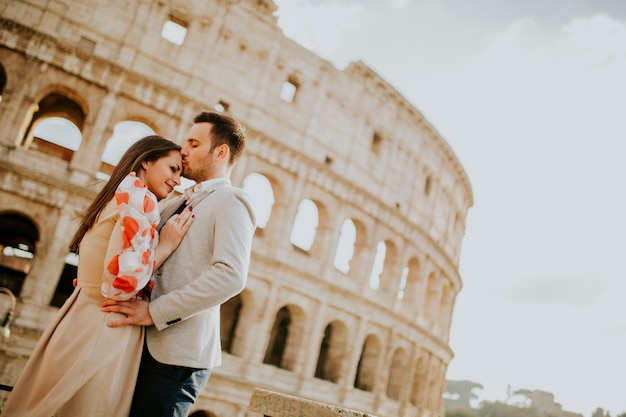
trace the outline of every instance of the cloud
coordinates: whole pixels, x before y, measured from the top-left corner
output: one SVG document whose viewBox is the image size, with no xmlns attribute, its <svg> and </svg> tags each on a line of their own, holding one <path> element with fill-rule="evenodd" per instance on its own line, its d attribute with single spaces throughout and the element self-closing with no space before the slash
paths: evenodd
<svg viewBox="0 0 626 417">
<path fill-rule="evenodd" d="M 400 9 L 405 7 L 409 4 L 410 0 L 387 0 L 392 7 L 392 8 L 396 9 Z"/>
<path fill-rule="evenodd" d="M 452 317 L 451 345 L 456 355 L 450 366 L 452 379 L 471 379 L 485 384 L 484 399 L 503 398 L 506 385 L 552 391 L 565 409 L 588 414 L 594 412 L 588 404 L 601 405 L 616 415 L 626 407 L 619 382 L 626 369 L 619 359 L 624 349 L 623 334 L 626 305 L 622 300 L 626 290 L 626 197 L 624 191 L 626 142 L 626 22 L 600 9 L 601 2 L 581 0 L 516 2 L 515 7 L 496 0 L 376 1 L 349 2 L 278 0 L 299 17 L 289 35 L 337 65 L 358 58 L 367 63 L 418 108 L 451 146 L 472 182 L 475 205 L 470 210 L 461 254 L 460 271 L 464 283 Z M 590 382 L 585 389 L 570 377 L 573 368 Z"/>
<path fill-rule="evenodd" d="M 351 1 L 338 3 L 329 1 L 314 2 L 306 0 L 275 0 L 278 7 L 276 14 L 278 18 L 278 23 L 285 35 L 318 55 L 333 62 L 337 65 L 344 63 L 334 58 L 333 54 L 339 44 L 353 32 L 357 31 L 359 27 L 358 15 L 364 9 L 360 3 Z"/>
<path fill-rule="evenodd" d="M 512 283 L 508 287 L 504 296 L 508 301 L 525 304 L 537 304 L 570 306 L 578 308 L 590 306 L 600 300 L 605 292 L 609 289 L 611 283 L 605 282 L 597 277 L 556 276 L 546 277 L 537 276 L 533 277 L 526 277 L 525 279 Z"/>
</svg>

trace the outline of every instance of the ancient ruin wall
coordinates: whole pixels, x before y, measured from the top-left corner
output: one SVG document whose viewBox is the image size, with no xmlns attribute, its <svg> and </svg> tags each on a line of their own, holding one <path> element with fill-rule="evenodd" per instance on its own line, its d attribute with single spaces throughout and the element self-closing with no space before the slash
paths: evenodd
<svg viewBox="0 0 626 417">
<path fill-rule="evenodd" d="M 216 1 L 0 1 L 0 54 L 2 98 L 0 111 L 0 223 L 17 215 L 36 229 L 37 240 L 29 270 L 19 287 L 17 312 L 11 338 L 0 341 L 2 383 L 13 383 L 44 326 L 57 310 L 49 304 L 59 297 L 68 242 L 76 224 L 75 216 L 90 202 L 99 186 L 95 176 L 101 166 L 101 157 L 118 121 L 132 120 L 147 123 L 154 131 L 181 141 L 196 111 L 218 106 L 248 126 L 247 153 L 233 174 L 233 184 L 243 187 L 252 173 L 268 179 L 275 201 L 267 224 L 256 232 L 248 288 L 223 307 L 224 366 L 215 370 L 195 409 L 199 415 L 244 415 L 253 387 L 265 387 L 382 416 L 440 415 L 446 368 L 453 355 L 447 341 L 455 298 L 461 287 L 458 265 L 467 212 L 473 201 L 468 177 L 445 141 L 414 107 L 376 73 L 359 61 L 341 70 L 285 37 L 276 24 L 273 2 L 260 0 Z M 83 136 L 76 151 L 59 150 L 32 139 L 32 125 L 47 116 L 63 116 L 75 122 Z M 311 200 L 318 212 L 313 245 L 304 249 L 290 242 L 291 230 L 302 200 Z M 355 225 L 356 239 L 349 271 L 341 272 L 333 265 L 341 230 L 347 218 Z M 160 37 L 163 25 L 169 19 L 188 28 L 183 45 L 174 44 Z M 371 287 L 370 277 L 379 242 L 384 242 L 387 254 L 377 289 Z M 286 101 L 279 95 L 285 82 L 296 89 L 293 99 Z"/>
</svg>

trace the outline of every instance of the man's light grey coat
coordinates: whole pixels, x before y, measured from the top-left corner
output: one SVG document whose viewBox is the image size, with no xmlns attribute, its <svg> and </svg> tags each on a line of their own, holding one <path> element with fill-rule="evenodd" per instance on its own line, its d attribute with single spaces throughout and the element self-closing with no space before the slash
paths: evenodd
<svg viewBox="0 0 626 417">
<path fill-rule="evenodd" d="M 230 180 L 223 178 L 204 183 L 202 192 L 192 197 L 190 202 L 195 218 L 177 250 L 165 261 L 155 274 L 155 285 L 151 295 L 149 309 L 155 325 L 147 328 L 147 346 L 152 356 L 161 363 L 197 368 L 211 368 L 221 365 L 220 327 L 220 305 L 237 294 L 244 288 L 247 279 L 252 240 L 256 225 L 252 208 L 244 192 L 230 185 Z M 183 196 L 168 200 L 161 208 L 162 223 L 167 220 L 183 200 Z"/>
</svg>

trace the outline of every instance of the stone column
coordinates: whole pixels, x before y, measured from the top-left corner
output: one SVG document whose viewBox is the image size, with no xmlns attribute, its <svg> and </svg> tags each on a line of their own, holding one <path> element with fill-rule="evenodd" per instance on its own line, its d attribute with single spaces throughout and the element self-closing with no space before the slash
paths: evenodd
<svg viewBox="0 0 626 417">
<path fill-rule="evenodd" d="M 15 89 L 5 88 L 2 97 L 2 104 L 0 107 L 0 117 L 3 127 L 0 143 L 11 147 L 18 146 L 22 140 L 32 119 L 32 116 L 38 109 L 34 98 L 29 95 L 28 91 L 38 91 L 35 87 L 40 72 L 38 67 L 41 63 L 37 58 L 26 58 L 23 71 L 23 78 L 18 82 L 13 82 L 13 80 L 7 80 L 7 87 L 15 84 Z M 7 77 L 11 74 L 7 72 Z"/>
<path fill-rule="evenodd" d="M 76 223 L 72 220 L 76 214 L 68 209 L 63 209 L 55 213 L 54 211 L 48 213 L 48 219 L 51 225 L 56 225 L 53 230 L 43 231 L 42 238 L 37 245 L 35 257 L 36 261 L 24 282 L 20 295 L 22 299 L 33 301 L 39 304 L 48 305 L 52 299 L 65 264 L 65 258 L 69 251 L 68 246 L 76 227 Z"/>
<path fill-rule="evenodd" d="M 112 131 L 108 126 L 116 102 L 117 96 L 115 92 L 109 92 L 106 97 L 102 100 L 102 104 L 96 116 L 92 126 L 88 126 L 83 132 L 83 139 L 80 147 L 75 153 L 70 165 L 72 169 L 91 174 L 96 174 L 100 168 L 102 155 L 109 135 Z"/>
</svg>

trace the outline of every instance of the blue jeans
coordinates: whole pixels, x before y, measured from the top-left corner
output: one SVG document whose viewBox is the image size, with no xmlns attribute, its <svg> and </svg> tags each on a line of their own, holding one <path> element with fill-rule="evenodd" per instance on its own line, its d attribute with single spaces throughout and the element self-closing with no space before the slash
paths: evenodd
<svg viewBox="0 0 626 417">
<path fill-rule="evenodd" d="M 200 369 L 159 363 L 152 357 L 144 343 L 140 368 L 129 417 L 187 417 L 191 407 L 206 385 L 212 369 Z"/>
</svg>

